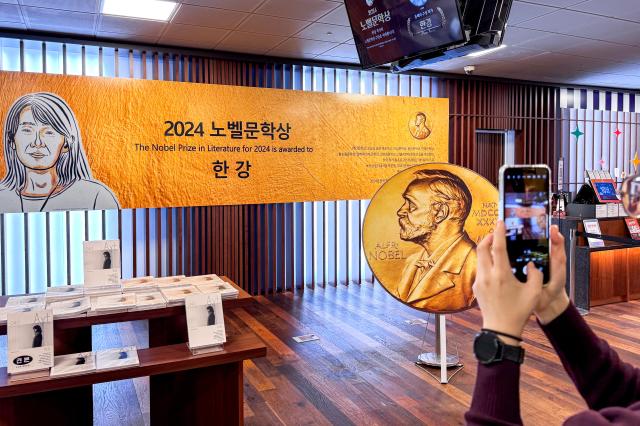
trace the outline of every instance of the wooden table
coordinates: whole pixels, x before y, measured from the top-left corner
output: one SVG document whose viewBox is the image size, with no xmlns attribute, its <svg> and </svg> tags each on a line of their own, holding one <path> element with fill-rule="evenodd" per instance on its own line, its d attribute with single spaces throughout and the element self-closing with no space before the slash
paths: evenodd
<svg viewBox="0 0 640 426">
<path fill-rule="evenodd" d="M 149 320 L 149 349 L 138 350 L 141 367 L 85 375 L 67 378 L 47 378 L 30 381 L 9 383 L 5 369 L 0 369 L 0 424 L 52 424 L 91 424 L 93 417 L 92 384 L 150 375 L 151 424 L 211 424 L 214 418 L 216 424 L 242 424 L 243 387 L 242 360 L 266 355 L 266 347 L 254 333 L 237 334 L 227 326 L 228 341 L 223 352 L 208 355 L 192 356 L 185 343 L 188 339 L 184 305 L 159 309 L 60 319 L 54 321 L 54 353 L 58 355 L 92 351 L 91 325 L 141 320 Z M 224 310 L 230 310 L 252 304 L 253 298 L 226 277 L 221 277 L 239 290 L 238 299 L 223 300 Z M 0 297 L 0 306 L 5 306 L 8 297 Z M 41 409 L 33 407 L 44 407 L 55 412 L 47 414 Z M 0 326 L 0 334 L 6 334 L 6 326 Z"/>
<path fill-rule="evenodd" d="M 140 366 L 68 377 L 56 378 L 47 377 L 10 383 L 6 368 L 0 368 L 0 425 L 90 425 L 93 419 L 92 404 L 86 404 L 86 395 L 92 396 L 92 384 L 148 376 L 151 384 L 151 425 L 175 425 L 179 424 L 200 425 L 210 424 L 239 425 L 243 420 L 243 360 L 266 356 L 266 347 L 257 335 L 250 331 L 230 336 L 222 352 L 193 356 L 185 343 L 138 350 Z M 160 386 L 166 392 L 155 392 Z"/>
</svg>

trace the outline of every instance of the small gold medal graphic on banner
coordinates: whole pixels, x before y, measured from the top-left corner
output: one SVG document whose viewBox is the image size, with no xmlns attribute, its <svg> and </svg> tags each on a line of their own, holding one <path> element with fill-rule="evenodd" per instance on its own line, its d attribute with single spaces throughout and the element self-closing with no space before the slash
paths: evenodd
<svg viewBox="0 0 640 426">
<path fill-rule="evenodd" d="M 477 262 L 476 245 L 493 230 L 498 216 L 498 191 L 488 180 L 471 170 L 446 163 L 428 163 L 404 170 L 387 181 L 376 193 L 366 211 L 363 228 L 363 244 L 366 258 L 375 276 L 385 289 L 398 300 L 416 309 L 437 314 L 453 313 L 471 308 L 475 303 L 472 287 L 475 279 Z"/>
</svg>

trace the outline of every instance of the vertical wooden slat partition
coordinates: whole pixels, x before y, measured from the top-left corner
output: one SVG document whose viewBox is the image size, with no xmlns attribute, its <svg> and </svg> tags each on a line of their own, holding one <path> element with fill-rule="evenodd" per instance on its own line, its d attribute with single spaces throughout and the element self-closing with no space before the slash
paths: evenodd
<svg viewBox="0 0 640 426">
<path fill-rule="evenodd" d="M 123 276 L 217 273 L 228 276 L 254 295 L 281 291 L 302 291 L 305 287 L 345 284 L 374 279 L 362 253 L 360 225 L 367 205 L 365 200 L 283 204 L 128 210 L 102 213 L 102 238 L 121 238 L 123 253 Z M 25 45 L 21 39 L 19 47 L 19 71 L 55 72 L 110 76 L 275 88 L 359 93 L 365 95 L 439 96 L 450 98 L 450 162 L 472 168 L 494 160 L 492 152 L 476 151 L 475 129 L 514 129 L 520 135 L 516 149 L 523 161 L 555 163 L 557 135 L 558 88 L 535 85 L 454 78 L 437 78 L 418 73 L 400 76 L 376 72 L 318 66 L 251 62 L 196 56 L 152 49 L 98 48 L 96 58 L 97 66 L 88 66 L 87 47 L 62 43 L 59 47 L 60 56 L 56 70 L 47 55 L 55 50 L 48 41 L 42 44 L 40 69 L 30 69 L 30 56 L 25 56 Z M 61 219 L 67 232 L 60 243 L 66 251 L 65 281 L 53 280 L 51 268 L 60 267 L 48 261 L 45 283 L 29 282 L 29 264 L 31 256 L 28 244 L 30 232 L 30 215 L 0 215 L 0 281 L 3 294 L 42 290 L 48 286 L 75 283 L 81 275 L 81 262 L 70 248 L 78 242 L 70 238 L 78 217 L 67 212 L 33 218 L 45 221 L 43 241 L 55 243 L 49 234 L 53 219 Z M 9 268 L 7 227 L 22 223 L 25 243 L 23 262 L 17 267 L 24 272 L 24 280 L 10 286 L 17 259 L 12 255 Z M 83 223 L 85 237 L 89 235 L 91 223 L 87 214 Z M 56 248 L 47 246 L 47 253 Z"/>
</svg>

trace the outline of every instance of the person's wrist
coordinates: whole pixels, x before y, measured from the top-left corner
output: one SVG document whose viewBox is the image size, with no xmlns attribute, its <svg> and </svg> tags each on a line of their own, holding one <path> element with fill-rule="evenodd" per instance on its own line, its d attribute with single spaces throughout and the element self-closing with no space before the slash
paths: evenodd
<svg viewBox="0 0 640 426">
<path fill-rule="evenodd" d="M 551 302 L 549 304 L 545 309 L 538 311 L 534 312 L 539 321 L 542 325 L 546 325 L 554 320 L 563 313 L 564 313 L 570 303 L 570 300 L 568 296 L 565 292 L 561 292 L 563 293 L 560 295 Z"/>
<path fill-rule="evenodd" d="M 508 335 L 521 339 L 522 334 L 523 330 L 521 328 L 505 326 L 504 324 L 497 324 L 490 322 L 483 322 L 483 329 L 495 332 L 500 340 L 504 343 L 508 345 L 515 346 L 520 346 L 521 341 L 515 339 L 507 336 Z"/>
</svg>

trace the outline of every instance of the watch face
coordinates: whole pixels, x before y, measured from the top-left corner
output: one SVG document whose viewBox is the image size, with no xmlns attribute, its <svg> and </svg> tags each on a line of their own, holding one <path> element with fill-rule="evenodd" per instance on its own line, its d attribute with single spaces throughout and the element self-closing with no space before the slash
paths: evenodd
<svg viewBox="0 0 640 426">
<path fill-rule="evenodd" d="M 479 362 L 484 363 L 489 363 L 495 360 L 499 350 L 499 342 L 497 337 L 493 334 L 485 332 L 482 332 L 476 336 L 474 343 L 474 352 Z"/>
</svg>

